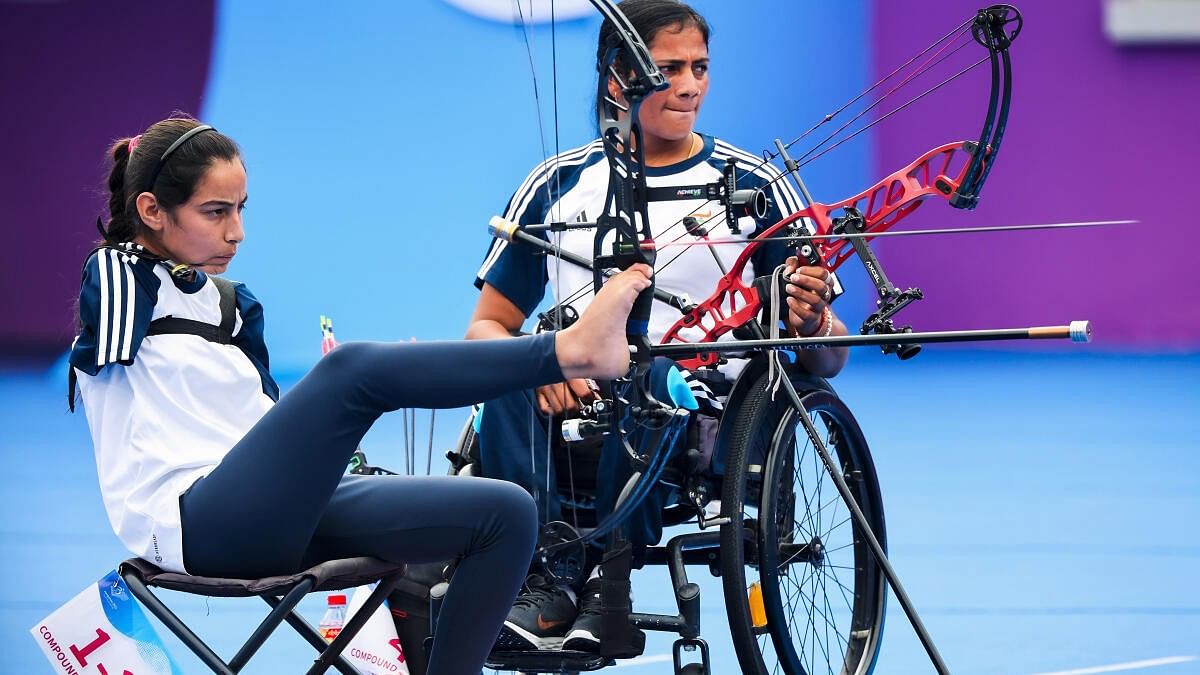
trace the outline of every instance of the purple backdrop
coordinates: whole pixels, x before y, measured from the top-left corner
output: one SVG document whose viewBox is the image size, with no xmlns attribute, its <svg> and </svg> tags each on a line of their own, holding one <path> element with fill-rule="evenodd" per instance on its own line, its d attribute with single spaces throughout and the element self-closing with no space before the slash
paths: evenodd
<svg viewBox="0 0 1200 675">
<path fill-rule="evenodd" d="M 1098 343 L 1143 348 L 1193 349 L 1200 345 L 1200 283 L 1189 262 L 1200 244 L 1193 215 L 1200 137 L 1195 131 L 1200 100 L 1200 47 L 1116 47 L 1103 35 L 1099 0 L 1080 2 L 1021 2 L 1026 26 L 1012 47 L 1014 94 L 1009 126 L 997 161 L 975 213 L 954 212 L 943 203 L 927 203 L 908 221 L 920 226 L 1021 224 L 1133 218 L 1139 225 L 1060 232 L 964 235 L 889 240 L 879 246 L 885 267 L 897 286 L 917 285 L 926 291 L 927 298 L 902 316 L 921 329 L 1053 324 L 1075 319 L 1092 319 Z M 972 82 L 930 95 L 902 117 L 879 125 L 876 162 L 878 175 L 898 169 L 935 144 L 977 135 L 983 114 L 985 72 L 979 71 Z M 983 4 L 976 0 L 947 0 L 937 3 L 875 2 L 873 19 L 874 70 L 879 76 L 938 37 Z"/>
<path fill-rule="evenodd" d="M 3 248 L 0 277 L 0 341 L 7 357 L 60 353 L 74 334 L 70 309 L 78 292 L 79 266 L 95 236 L 94 219 L 106 210 L 102 191 L 107 174 L 104 152 L 116 135 L 132 135 L 177 109 L 197 115 L 207 76 L 214 18 L 213 2 L 162 3 L 151 0 L 130 0 L 116 4 L 72 0 L 59 2 L 0 4 L 0 26 L 4 27 L 0 48 L 0 87 L 4 94 L 5 161 L 0 173 L 4 194 L 4 227 L 11 244 Z"/>
</svg>

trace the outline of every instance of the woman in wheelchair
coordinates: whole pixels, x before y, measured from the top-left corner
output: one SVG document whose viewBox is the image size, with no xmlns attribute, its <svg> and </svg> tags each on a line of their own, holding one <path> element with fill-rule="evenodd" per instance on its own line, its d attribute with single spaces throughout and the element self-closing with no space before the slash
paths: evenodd
<svg viewBox="0 0 1200 675">
<path fill-rule="evenodd" d="M 282 397 L 269 372 L 262 307 L 246 286 L 220 278 L 242 245 L 246 174 L 238 146 L 219 131 L 190 119 L 166 119 L 110 148 L 109 218 L 102 240 L 84 263 L 79 301 L 79 334 L 70 351 L 72 402 L 77 381 L 94 444 L 102 496 L 114 531 L 133 553 L 171 571 L 218 577 L 251 579 L 295 573 L 327 560 L 368 555 L 397 563 L 458 559 L 457 571 L 442 606 L 428 673 L 479 672 L 526 573 L 536 534 L 535 511 L 528 493 L 503 481 L 443 477 L 343 476 L 361 437 L 384 412 L 406 407 L 451 408 L 566 379 L 619 376 L 629 368 L 623 328 L 635 295 L 649 284 L 649 269 L 639 265 L 612 279 L 577 325 L 562 331 L 513 340 L 420 343 L 349 343 L 336 348 Z M 490 364 L 487 369 L 461 368 L 463 362 Z"/>
<path fill-rule="evenodd" d="M 719 181 L 728 159 L 739 160 L 742 166 L 759 166 L 758 158 L 694 127 L 709 86 L 709 25 L 693 8 L 675 0 L 627 0 L 618 6 L 642 37 L 671 86 L 644 99 L 640 114 L 648 186 L 655 195 L 675 195 L 649 203 L 649 220 L 655 239 L 748 238 L 803 206 L 800 199 L 768 164 L 738 177 L 738 187 L 763 188 L 771 199 L 770 211 L 762 221 L 742 217 L 732 229 L 711 202 L 664 188 L 704 185 Z M 515 482 L 534 494 L 541 522 L 562 519 L 562 503 L 554 490 L 556 469 L 548 451 L 548 428 L 553 428 L 597 397 L 593 381 L 570 379 L 487 400 L 480 414 L 479 449 L 483 475 Z M 557 307 L 569 301 L 577 310 L 591 304 L 591 273 L 537 254 L 532 247 L 494 239 L 474 282 L 481 292 L 467 334 L 468 339 L 504 339 L 516 334 L 543 298 L 548 284 Z M 584 221 L 603 211 L 609 173 L 600 139 L 547 160 L 533 170 L 510 199 L 503 218 L 517 224 Z M 581 589 L 547 583 L 541 575 L 532 575 L 505 622 L 500 639 L 509 647 L 596 650 L 599 643 L 594 571 Z M 828 306 L 839 286 L 824 268 L 800 265 L 781 242 L 764 245 L 754 257 L 750 281 L 784 266 L 787 313 L 781 318 L 790 336 L 844 335 L 847 331 Z M 706 298 L 743 247 L 685 247 L 680 255 L 660 256 L 655 275 L 657 286 L 681 297 Z M 632 471 L 625 451 L 609 437 L 600 455 L 596 491 L 598 517 L 609 513 Z M 623 524 L 636 553 L 659 540 L 667 488 L 658 486 Z M 841 370 L 848 356 L 845 348 L 802 351 L 799 364 L 818 377 L 831 377 Z M 591 257 L 593 232 L 579 229 L 556 234 L 555 243 L 574 254 Z M 657 343 L 679 315 L 657 310 L 650 315 L 649 339 Z M 655 390 L 667 390 L 667 377 L 691 377 L 671 367 L 654 368 Z M 615 28 L 606 20 L 599 32 L 597 59 L 601 61 Z M 704 230 L 682 236 L 677 225 L 704 221 Z M 614 99 L 621 99 L 617 83 L 610 77 L 607 88 Z M 740 366 L 736 360 L 720 370 L 733 375 Z"/>
</svg>

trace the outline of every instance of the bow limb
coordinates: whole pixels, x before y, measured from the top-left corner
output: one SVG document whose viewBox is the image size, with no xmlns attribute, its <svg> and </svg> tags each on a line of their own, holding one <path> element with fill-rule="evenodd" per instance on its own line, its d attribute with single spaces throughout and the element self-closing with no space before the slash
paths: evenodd
<svg viewBox="0 0 1200 675">
<path fill-rule="evenodd" d="M 812 224 L 813 235 L 839 234 L 842 226 L 864 234 L 884 232 L 915 211 L 927 199 L 939 197 L 955 208 L 974 209 L 1003 137 L 1011 101 L 1011 66 L 1008 49 L 1022 27 L 1020 13 L 1010 5 L 994 5 L 979 11 L 970 23 L 971 34 L 977 42 L 988 50 L 992 77 L 988 106 L 978 140 L 951 143 L 935 147 L 864 191 L 835 203 L 825 204 L 810 200 L 809 206 L 783 219 L 759 235 L 762 239 L 799 233 L 805 219 Z M 743 272 L 758 244 L 751 242 L 719 281 L 713 294 L 686 313 L 665 333 L 661 344 L 700 342 L 712 342 L 736 328 L 757 319 L 763 303 L 759 290 L 743 281 Z M 867 239 L 818 239 L 814 241 L 822 265 L 833 271 L 855 253 L 863 260 L 891 314 L 921 296 L 916 290 L 896 294 L 866 244 Z M 686 368 L 716 365 L 719 357 L 710 351 L 679 362 Z M 784 145 L 778 143 L 787 171 L 807 194 L 798 174 L 800 163 L 789 158 Z M 834 219 L 833 213 L 840 210 L 849 216 L 845 219 Z"/>
<path fill-rule="evenodd" d="M 593 287 L 598 291 L 604 280 L 603 269 L 623 269 L 639 262 L 654 266 L 654 253 L 638 244 L 653 241 L 649 224 L 642 137 L 639 113 L 642 102 L 647 96 L 668 86 L 667 80 L 651 59 L 649 49 L 625 16 L 611 0 L 590 0 L 615 30 L 598 65 L 599 74 L 597 90 L 598 124 L 609 169 L 608 191 L 603 214 L 597 220 L 593 253 L 594 264 Z M 627 322 L 627 333 L 633 346 L 634 361 L 644 365 L 649 360 L 647 335 L 653 290 L 653 278 L 651 287 L 641 293 Z M 614 238 L 611 256 L 604 253 L 604 242 L 611 232 Z M 617 83 L 621 99 L 614 99 L 609 90 L 609 79 Z"/>
<path fill-rule="evenodd" d="M 567 261 L 592 267 L 595 291 L 615 269 L 624 269 L 636 263 L 654 264 L 653 246 L 641 246 L 643 242 L 653 243 L 649 228 L 642 137 L 638 114 L 643 99 L 669 84 L 652 60 L 648 48 L 623 13 L 611 0 L 590 0 L 592 4 L 615 30 L 600 54 L 597 99 L 598 126 L 609 171 L 609 184 L 602 211 L 597 218 L 593 261 Z M 650 363 L 648 328 L 652 301 L 658 294 L 653 284 L 640 294 L 626 325 L 634 367 L 628 376 L 613 382 L 612 407 L 593 404 L 589 413 L 600 416 L 603 422 L 587 425 L 589 434 L 602 429 L 620 443 L 635 465 L 635 476 L 622 495 L 615 510 L 586 535 L 540 546 L 539 553 L 545 563 L 550 555 L 601 538 L 624 522 L 629 510 L 637 506 L 665 467 L 668 449 L 679 429 L 677 410 L 657 402 L 650 393 L 647 377 Z M 506 227 L 512 230 L 503 238 L 531 242 L 514 224 L 494 223 L 493 233 L 499 236 Z M 629 434 L 636 431 L 651 435 L 639 442 L 644 454 L 630 442 Z M 602 242 L 614 240 L 612 252 L 601 250 Z M 547 183 L 547 205 L 562 195 L 552 194 Z M 617 83 L 617 96 L 609 92 L 609 81 Z M 547 241 L 533 244 L 545 248 L 558 248 Z M 667 295 L 667 300 L 679 305 L 682 301 Z M 563 433 L 567 436 L 569 423 L 563 423 Z"/>
<path fill-rule="evenodd" d="M 854 210 L 862 215 L 861 230 L 867 234 L 886 231 L 916 210 L 926 199 L 941 198 L 953 205 L 960 196 L 960 189 L 980 155 L 980 147 L 972 142 L 964 141 L 937 146 L 862 192 L 830 204 L 815 202 L 783 219 L 760 234 L 761 239 L 784 237 L 789 233 L 798 232 L 806 219 L 811 223 L 816 236 L 836 234 L 836 211 Z M 713 294 L 687 312 L 665 333 L 662 344 L 703 342 L 712 342 L 736 328 L 756 319 L 763 305 L 758 288 L 743 281 L 744 271 L 759 244 L 752 240 L 720 279 Z M 815 240 L 823 265 L 832 272 L 857 252 L 848 239 Z M 679 362 L 686 368 L 716 365 L 718 356 L 713 352 Z"/>
<path fill-rule="evenodd" d="M 598 62 L 597 107 L 598 125 L 609 170 L 608 188 L 603 212 L 597 219 L 593 248 L 593 289 L 598 291 L 609 269 L 624 269 L 639 262 L 654 268 L 655 254 L 649 220 L 643 139 L 639 115 L 641 104 L 648 96 L 670 85 L 651 58 L 650 50 L 629 21 L 611 0 L 590 0 L 615 30 Z M 656 290 L 652 276 L 650 286 L 639 295 L 628 318 L 626 331 L 633 367 L 629 377 L 614 383 L 610 430 L 634 464 L 635 474 L 612 512 L 585 539 L 594 541 L 620 525 L 631 509 L 637 506 L 659 477 L 682 423 L 677 410 L 656 400 L 650 392 L 649 319 Z M 646 435 L 639 450 L 630 440 L 630 434 L 639 430 Z M 616 83 L 619 97 L 611 95 L 610 81 Z M 611 234 L 611 250 L 604 250 Z"/>
</svg>

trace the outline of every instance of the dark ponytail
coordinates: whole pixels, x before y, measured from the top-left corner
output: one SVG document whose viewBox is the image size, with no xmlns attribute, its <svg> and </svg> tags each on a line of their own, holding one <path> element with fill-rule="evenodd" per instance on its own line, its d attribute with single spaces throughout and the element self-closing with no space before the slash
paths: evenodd
<svg viewBox="0 0 1200 675">
<path fill-rule="evenodd" d="M 99 220 L 97 226 L 102 238 L 97 245 L 108 245 L 131 241 L 144 232 L 145 228 L 136 207 L 136 197 L 145 190 L 154 194 L 160 207 L 169 213 L 190 199 L 209 166 L 216 160 L 234 160 L 240 157 L 240 150 L 230 138 L 212 129 L 195 134 L 173 150 L 164 161 L 163 154 L 185 134 L 202 125 L 198 121 L 184 116 L 158 121 L 139 136 L 117 140 L 110 148 L 108 153 L 113 163 L 107 182 L 109 218 L 106 226 Z"/>
<path fill-rule="evenodd" d="M 125 188 L 125 176 L 130 157 L 129 147 L 131 138 L 124 138 L 114 143 L 108 151 L 114 163 L 107 181 L 109 196 L 108 204 L 110 219 L 107 228 L 102 228 L 98 219 L 97 225 L 103 238 L 102 243 L 113 244 L 133 240 L 138 233 L 133 221 L 129 215 L 131 201 Z"/>
</svg>

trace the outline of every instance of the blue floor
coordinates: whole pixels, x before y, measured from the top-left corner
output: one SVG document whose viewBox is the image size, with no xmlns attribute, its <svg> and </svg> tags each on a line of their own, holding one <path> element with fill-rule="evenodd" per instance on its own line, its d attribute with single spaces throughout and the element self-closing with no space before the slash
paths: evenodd
<svg viewBox="0 0 1200 675">
<path fill-rule="evenodd" d="M 1095 672 L 1200 673 L 1200 366 L 1200 356 L 1102 354 L 1084 347 L 1056 354 L 959 351 L 932 347 L 906 364 L 862 350 L 835 384 L 866 432 L 882 482 L 893 563 L 951 669 L 958 673 L 1086 673 Z M 0 508 L 7 517 L 0 527 L 0 568 L 9 590 L 0 597 L 3 673 L 53 673 L 28 632 L 31 626 L 127 556 L 111 533 L 100 501 L 85 420 L 65 411 L 65 377 L 11 370 L 0 375 L 2 451 L 7 477 L 0 485 Z M 227 655 L 265 608 L 260 601 L 175 599 L 186 621 Z M 877 673 L 933 673 L 905 617 L 892 601 Z M 713 646 L 714 674 L 738 672 L 724 623 L 719 584 L 697 568 L 694 579 L 703 581 L 703 633 Z M 281 631 L 244 673 L 300 673 L 311 660 L 311 648 Z M 382 423 L 365 442 L 371 462 L 402 469 L 403 424 L 396 416 Z M 661 569 L 635 574 L 636 607 L 642 611 L 670 611 Z M 644 658 L 624 664 L 620 672 L 669 673 L 669 638 L 652 635 Z M 465 412 L 439 414 L 436 455 L 452 444 Z M 422 411 L 417 418 L 420 467 L 423 472 L 428 418 Z M 174 652 L 188 673 L 202 670 L 181 647 Z M 302 605 L 314 622 L 321 616 L 319 598 Z M 443 472 L 445 463 L 435 458 L 433 471 Z"/>
</svg>

